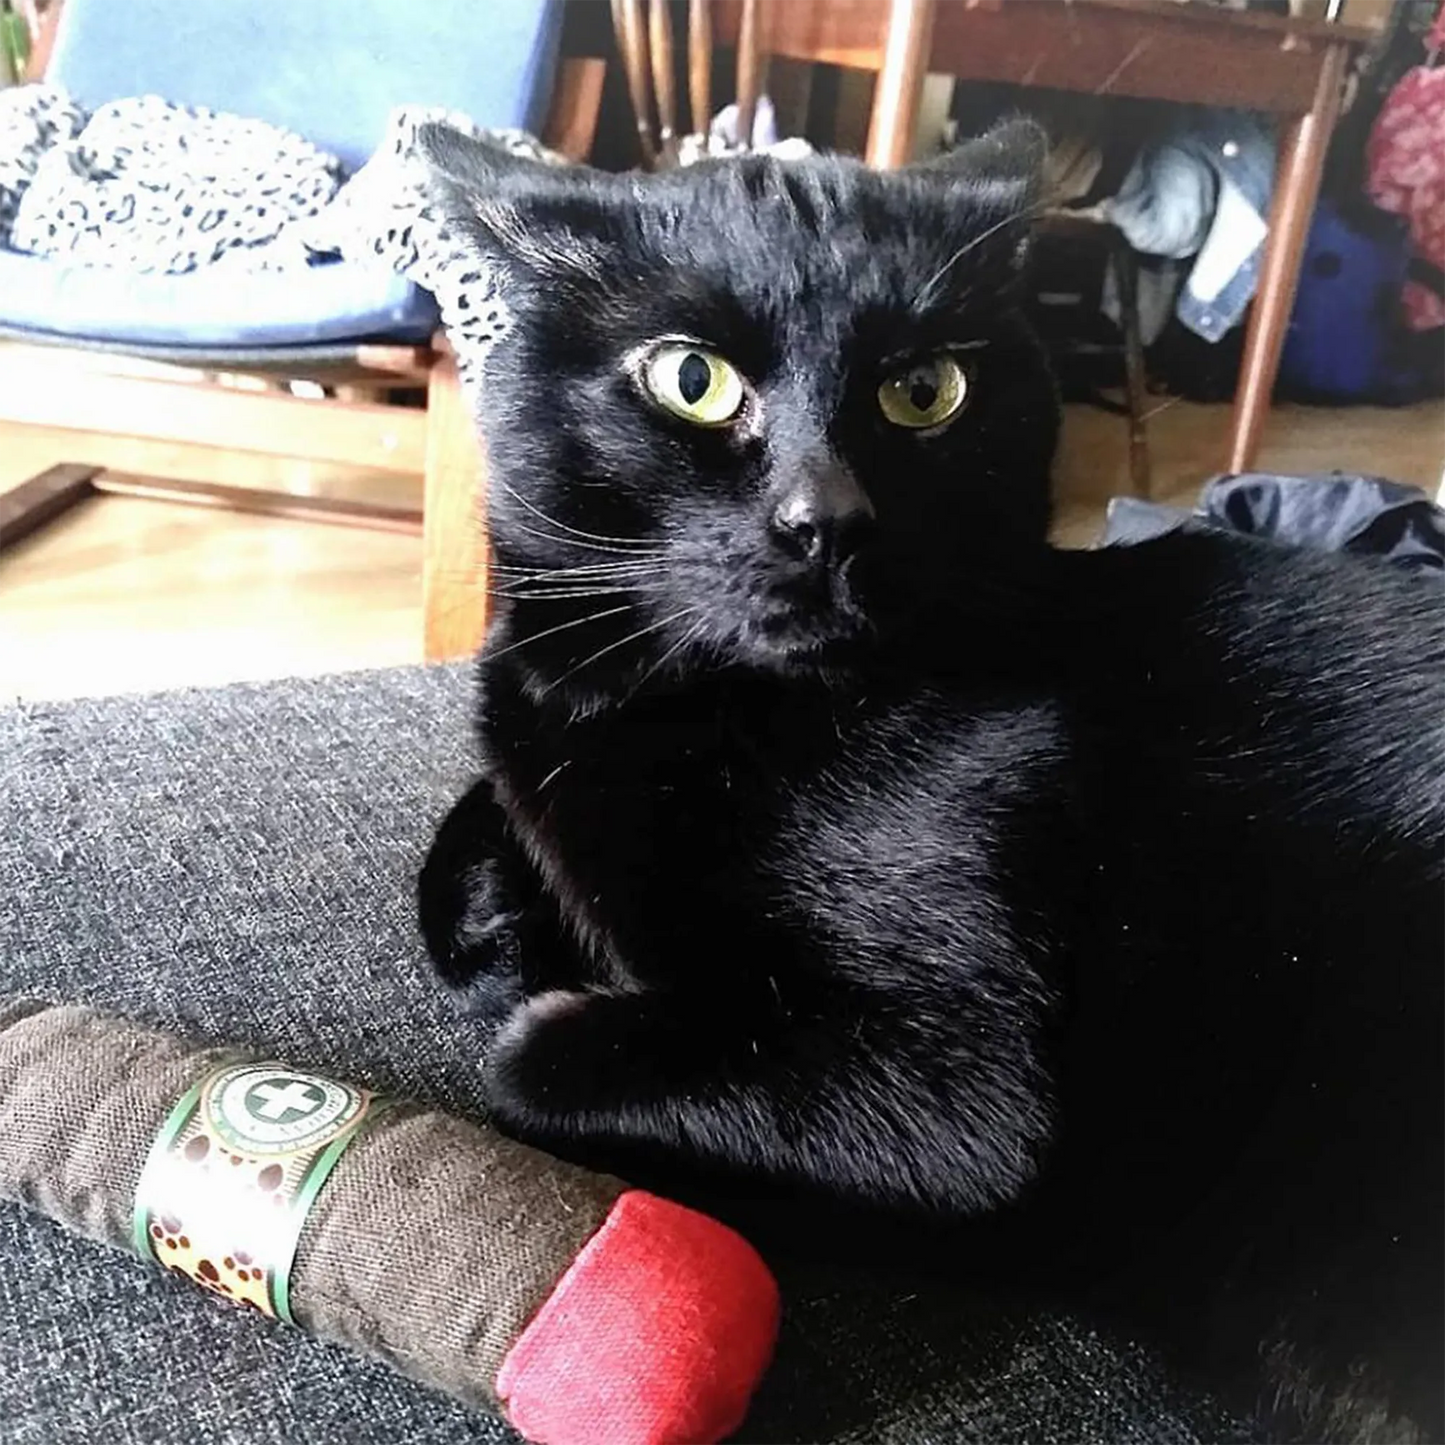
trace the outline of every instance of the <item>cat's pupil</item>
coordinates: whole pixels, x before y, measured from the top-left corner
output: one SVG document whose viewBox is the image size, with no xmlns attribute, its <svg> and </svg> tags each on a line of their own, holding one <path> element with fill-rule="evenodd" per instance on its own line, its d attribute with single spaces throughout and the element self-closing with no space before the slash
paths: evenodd
<svg viewBox="0 0 1445 1445">
<path fill-rule="evenodd" d="M 689 353 L 681 363 L 678 373 L 678 386 L 680 394 L 684 401 L 690 405 L 695 404 L 707 393 L 711 380 L 711 368 L 706 358 L 696 353 Z"/>
<path fill-rule="evenodd" d="M 908 396 L 911 405 L 919 412 L 926 412 L 933 406 L 938 396 L 938 387 L 928 375 L 915 373 L 910 379 Z"/>
</svg>

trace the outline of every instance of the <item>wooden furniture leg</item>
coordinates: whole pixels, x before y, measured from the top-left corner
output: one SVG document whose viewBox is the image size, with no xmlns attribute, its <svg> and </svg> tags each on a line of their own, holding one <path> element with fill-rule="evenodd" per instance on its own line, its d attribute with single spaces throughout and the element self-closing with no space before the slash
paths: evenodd
<svg viewBox="0 0 1445 1445">
<path fill-rule="evenodd" d="M 756 110 L 763 86 L 764 61 L 761 32 L 760 0 L 743 0 L 737 56 L 737 131 L 739 143 L 746 149 L 751 147 Z"/>
<path fill-rule="evenodd" d="M 570 58 L 562 61 L 543 135 L 546 144 L 574 162 L 585 162 L 591 151 L 599 119 L 606 74 L 606 61 L 599 58 Z"/>
<path fill-rule="evenodd" d="M 424 655 L 428 662 L 468 657 L 478 649 L 485 634 L 489 597 L 488 562 L 484 522 L 484 460 L 466 397 L 461 389 L 454 356 L 447 350 L 440 356 L 429 377 L 423 537 L 423 599 Z"/>
<path fill-rule="evenodd" d="M 868 164 L 887 169 L 903 165 L 910 159 L 919 106 L 928 65 L 937 0 L 891 0 L 882 65 L 878 75 L 866 154 Z"/>
<path fill-rule="evenodd" d="M 688 22 L 690 123 L 692 131 L 707 135 L 712 114 L 711 81 L 713 49 L 710 0 L 689 0 Z"/>
<path fill-rule="evenodd" d="M 615 35 L 634 112 L 639 148 L 644 169 L 656 169 L 659 160 L 658 149 L 652 130 L 648 80 L 650 71 L 648 52 L 649 39 L 642 11 L 642 0 L 612 0 L 611 6 Z"/>
<path fill-rule="evenodd" d="M 680 135 L 675 80 L 675 47 L 670 11 L 671 0 L 649 0 L 649 46 L 653 88 L 659 123 L 659 144 L 664 164 L 676 164 Z"/>
<path fill-rule="evenodd" d="M 1248 471 L 1255 463 L 1298 281 L 1299 269 L 1316 202 L 1327 147 L 1339 109 L 1349 48 L 1341 43 L 1330 46 L 1321 64 L 1311 109 L 1288 125 L 1280 155 L 1275 190 L 1257 293 L 1251 314 L 1234 410 L 1228 465 L 1230 472 Z"/>
</svg>

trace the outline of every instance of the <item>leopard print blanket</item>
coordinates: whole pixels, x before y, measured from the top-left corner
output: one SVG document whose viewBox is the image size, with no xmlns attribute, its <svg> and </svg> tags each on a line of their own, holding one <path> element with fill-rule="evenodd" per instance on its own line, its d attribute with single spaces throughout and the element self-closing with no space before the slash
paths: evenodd
<svg viewBox="0 0 1445 1445">
<path fill-rule="evenodd" d="M 465 115 L 434 108 L 402 107 L 391 113 L 384 142 L 370 160 L 348 180 L 338 160 L 295 134 L 262 122 L 172 104 L 153 96 L 111 102 L 88 114 L 63 91 L 40 84 L 0 90 L 0 246 L 78 264 L 146 273 L 179 273 L 206 267 L 299 271 L 344 260 L 384 265 L 433 293 L 456 350 L 464 380 L 473 385 L 483 360 L 509 323 L 499 277 L 480 272 L 429 206 L 426 169 L 414 150 L 417 130 L 427 122 L 440 122 L 545 162 L 563 161 L 522 131 L 482 131 Z"/>
<path fill-rule="evenodd" d="M 106 103 L 87 117 L 63 92 L 37 87 L 2 93 L 0 103 L 11 123 L 0 129 L 0 187 L 0 215 L 10 211 L 10 247 L 82 265 L 102 265 L 140 272 L 181 272 L 265 248 L 295 221 L 314 215 L 334 197 L 342 181 L 339 163 L 298 136 L 254 120 L 172 105 L 152 96 Z M 14 150 L 6 141 L 18 127 L 41 143 Z"/>
</svg>

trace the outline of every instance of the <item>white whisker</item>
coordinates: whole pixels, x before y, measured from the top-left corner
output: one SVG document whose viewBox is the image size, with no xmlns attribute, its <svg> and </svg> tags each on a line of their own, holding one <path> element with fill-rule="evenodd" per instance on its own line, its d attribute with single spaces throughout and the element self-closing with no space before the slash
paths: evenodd
<svg viewBox="0 0 1445 1445">
<path fill-rule="evenodd" d="M 930 294 L 935 287 L 955 264 L 997 233 L 1009 226 L 1021 223 L 1032 218 L 1047 209 L 1047 202 L 1039 202 L 1020 211 L 1009 214 L 960 247 L 929 279 L 916 295 L 912 303 L 913 307 L 917 308 L 927 305 L 932 298 Z"/>
<path fill-rule="evenodd" d="M 487 660 L 495 660 L 520 647 L 562 631 L 626 612 L 632 609 L 627 604 L 571 620 L 540 632 L 529 635 L 514 642 L 494 653 L 485 653 Z"/>
<path fill-rule="evenodd" d="M 705 625 L 699 621 L 687 630 L 679 641 L 665 651 L 644 674 L 632 690 L 632 696 L 641 691 L 643 687 L 665 664 L 668 660 L 701 635 Z"/>
<path fill-rule="evenodd" d="M 666 589 L 666 583 L 637 583 L 605 586 L 581 587 L 518 591 L 501 588 L 488 589 L 491 595 L 512 600 L 531 601 L 597 598 L 624 594 L 662 591 Z"/>
<path fill-rule="evenodd" d="M 620 562 L 598 562 L 566 567 L 536 567 L 501 563 L 494 569 L 520 575 L 545 576 L 586 574 L 596 572 L 627 571 L 637 568 L 658 565 L 650 559 L 640 559 L 636 561 Z"/>
<path fill-rule="evenodd" d="M 547 515 L 519 493 L 499 476 L 494 475 L 491 479 L 527 510 L 547 524 L 573 536 L 593 542 L 609 543 L 626 547 L 647 545 L 639 539 L 616 538 L 588 532 L 571 526 Z"/>
<path fill-rule="evenodd" d="M 662 555 L 661 550 L 649 544 L 643 544 L 620 546 L 602 544 L 597 542 L 557 536 L 531 528 L 513 521 L 510 525 L 511 530 L 520 531 L 555 544 L 564 543 L 571 546 L 599 552 L 612 553 L 634 558 Z"/>
<path fill-rule="evenodd" d="M 683 617 L 691 614 L 697 610 L 695 606 L 688 606 L 600 648 L 556 678 L 542 690 L 542 696 L 584 668 L 609 653 L 629 643 L 658 630 Z"/>
<path fill-rule="evenodd" d="M 511 567 L 504 565 L 493 566 L 491 570 L 495 573 L 526 582 L 549 580 L 574 581 L 578 583 L 659 574 L 664 570 L 660 562 L 641 561 L 636 562 L 591 564 L 584 567 L 540 569 Z"/>
</svg>

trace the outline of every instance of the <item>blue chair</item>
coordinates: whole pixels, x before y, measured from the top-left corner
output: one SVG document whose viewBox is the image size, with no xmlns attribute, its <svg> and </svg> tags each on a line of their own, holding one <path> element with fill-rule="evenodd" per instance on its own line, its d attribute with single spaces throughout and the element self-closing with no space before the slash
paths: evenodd
<svg viewBox="0 0 1445 1445">
<path fill-rule="evenodd" d="M 443 349 L 431 346 L 438 319 L 430 296 L 376 264 L 341 261 L 317 267 L 301 279 L 289 273 L 141 275 L 85 267 L 0 248 L 0 420 L 189 442 L 416 474 L 446 472 L 449 507 L 461 473 L 475 492 L 475 446 Z M 466 112 L 483 126 L 523 126 L 575 150 L 589 146 L 601 90 L 601 61 L 568 62 L 554 99 L 563 0 L 434 0 L 413 7 L 386 0 L 303 0 L 285 5 L 209 0 L 63 0 L 44 77 L 88 107 L 142 93 L 254 117 L 291 129 L 358 168 L 382 139 L 389 110 L 399 104 L 442 106 Z M 173 376 L 175 365 L 216 373 L 312 380 L 374 390 L 427 386 L 429 408 L 297 398 L 286 387 L 246 391 Z M 237 494 L 202 483 L 165 484 L 168 496 L 415 529 L 424 527 L 423 508 L 386 512 L 340 501 L 316 506 L 293 497 Z M 107 481 L 101 471 L 56 468 L 4 498 L 4 541 L 12 540 Z M 464 651 L 462 638 L 440 643 L 428 631 L 429 653 Z M 77 349 L 92 353 L 79 373 L 72 353 Z"/>
</svg>

